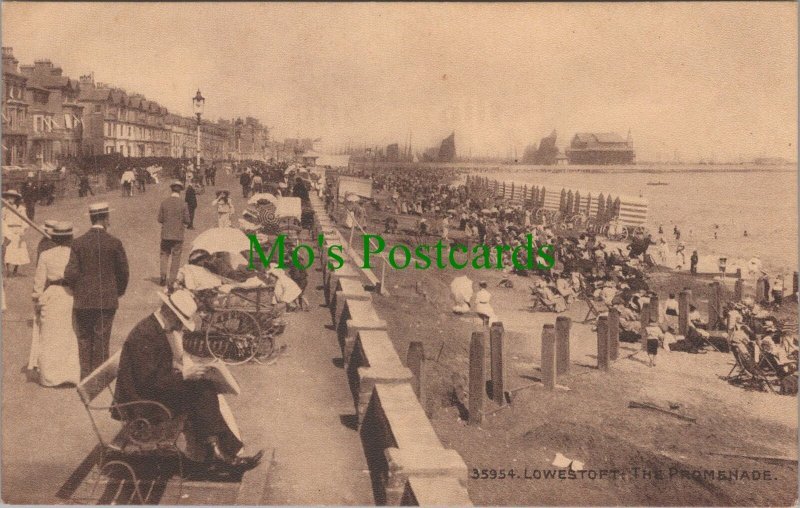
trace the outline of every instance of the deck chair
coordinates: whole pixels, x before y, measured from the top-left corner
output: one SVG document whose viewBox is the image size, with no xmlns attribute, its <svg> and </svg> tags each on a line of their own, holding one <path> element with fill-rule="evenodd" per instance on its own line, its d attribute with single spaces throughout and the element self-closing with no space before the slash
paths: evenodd
<svg viewBox="0 0 800 508">
<path fill-rule="evenodd" d="M 741 358 L 740 357 L 740 350 L 741 344 L 737 343 L 733 343 L 730 347 L 731 352 L 734 358 L 734 364 L 730 371 L 724 378 L 729 381 L 733 381 L 738 380 L 747 375 L 747 370 L 743 367 Z M 737 373 L 733 375 L 735 371 Z"/>
<path fill-rule="evenodd" d="M 756 385 L 762 390 L 766 386 L 767 390 L 772 393 L 777 393 L 773 384 L 778 382 L 777 376 L 773 373 L 767 371 L 760 367 L 758 363 L 754 360 L 753 355 L 744 347 L 739 344 L 735 344 L 731 351 L 739 351 L 737 360 L 743 371 L 742 376 L 735 379 L 749 382 Z M 735 358 L 738 354 L 734 353 Z"/>
<path fill-rule="evenodd" d="M 535 311 L 541 309 L 543 309 L 549 312 L 558 312 L 557 307 L 557 301 L 549 301 L 536 287 L 531 287 L 531 295 L 533 299 L 533 302 L 530 307 L 530 311 Z M 565 300 L 565 305 L 568 310 L 568 307 Z"/>
<path fill-rule="evenodd" d="M 584 324 L 594 321 L 601 315 L 608 312 L 608 307 L 602 300 L 595 300 L 591 294 L 583 293 L 580 299 L 586 302 L 588 307 L 587 312 L 582 322 Z"/>
</svg>

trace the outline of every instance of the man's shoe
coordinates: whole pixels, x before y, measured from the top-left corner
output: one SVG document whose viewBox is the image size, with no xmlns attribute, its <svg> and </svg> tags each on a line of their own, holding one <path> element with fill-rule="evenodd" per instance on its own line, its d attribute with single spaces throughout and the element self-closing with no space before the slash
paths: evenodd
<svg viewBox="0 0 800 508">
<path fill-rule="evenodd" d="M 235 457 L 227 463 L 228 467 L 242 472 L 250 470 L 258 466 L 263 456 L 264 452 L 263 450 L 259 450 L 255 455 L 249 456 Z"/>
</svg>

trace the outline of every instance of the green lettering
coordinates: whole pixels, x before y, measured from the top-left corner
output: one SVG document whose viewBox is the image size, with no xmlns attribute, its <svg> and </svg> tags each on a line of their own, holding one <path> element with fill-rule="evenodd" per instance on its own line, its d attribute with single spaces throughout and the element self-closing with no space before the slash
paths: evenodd
<svg viewBox="0 0 800 508">
<path fill-rule="evenodd" d="M 368 269 L 372 268 L 370 264 L 370 254 L 379 254 L 384 251 L 385 246 L 385 242 L 383 238 L 379 235 L 365 234 L 363 237 L 363 242 L 364 254 L 363 258 L 364 262 L 362 268 Z M 373 251 L 369 249 L 372 245 L 371 239 L 377 239 L 378 243 L 377 249 Z"/>
</svg>

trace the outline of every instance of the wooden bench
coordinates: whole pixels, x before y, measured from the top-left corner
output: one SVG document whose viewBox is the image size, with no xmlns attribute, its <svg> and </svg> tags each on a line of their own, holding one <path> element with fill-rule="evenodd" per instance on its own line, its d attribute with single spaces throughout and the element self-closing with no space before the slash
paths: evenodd
<svg viewBox="0 0 800 508">
<path fill-rule="evenodd" d="M 366 292 L 360 280 L 349 278 L 339 278 L 330 304 L 330 310 L 334 327 L 338 326 L 339 319 L 344 309 L 345 302 L 347 299 L 368 301 L 372 301 L 372 297 L 370 293 Z"/>
<path fill-rule="evenodd" d="M 176 443 L 183 430 L 184 417 L 174 417 L 167 407 L 157 401 L 138 401 L 123 403 L 114 403 L 112 386 L 117 376 L 121 352 L 117 352 L 77 385 L 77 391 L 89 416 L 94 431 L 99 441 L 100 455 L 91 492 L 102 483 L 109 485 L 110 472 L 117 468 L 123 476 L 115 475 L 116 484 L 111 487 L 117 490 L 112 499 L 103 499 L 103 504 L 147 504 L 154 489 L 155 483 L 144 494 L 140 478 L 132 464 L 145 457 L 176 461 L 180 484 L 177 490 L 175 504 L 181 500 L 183 470 L 182 455 Z M 107 405 L 93 405 L 97 398 L 107 391 L 112 401 Z M 120 424 L 107 425 L 113 421 L 112 412 L 120 418 Z M 117 430 L 113 437 L 108 427 Z M 128 496 L 125 500 L 118 498 L 121 494 Z"/>
<path fill-rule="evenodd" d="M 347 364 L 351 357 L 356 338 L 358 332 L 364 330 L 387 330 L 387 323 L 379 318 L 370 301 L 349 299 L 345 299 L 344 309 L 340 315 L 339 321 L 336 328 L 344 363 Z"/>
<path fill-rule="evenodd" d="M 347 372 L 359 424 L 363 421 L 375 384 L 387 384 L 410 383 L 413 377 L 412 373 L 408 368 L 404 367 L 386 331 L 376 330 L 363 330 L 358 332 L 351 357 L 347 363 Z"/>
</svg>

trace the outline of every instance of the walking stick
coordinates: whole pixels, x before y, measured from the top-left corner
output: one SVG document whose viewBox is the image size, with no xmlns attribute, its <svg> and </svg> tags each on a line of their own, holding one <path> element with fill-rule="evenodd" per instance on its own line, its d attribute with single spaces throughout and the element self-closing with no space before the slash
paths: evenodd
<svg viewBox="0 0 800 508">
<path fill-rule="evenodd" d="M 10 211 L 16 215 L 29 225 L 46 238 L 50 239 L 51 237 L 46 231 L 22 214 L 12 205 L 4 199 L 1 200 L 4 206 Z"/>
</svg>

